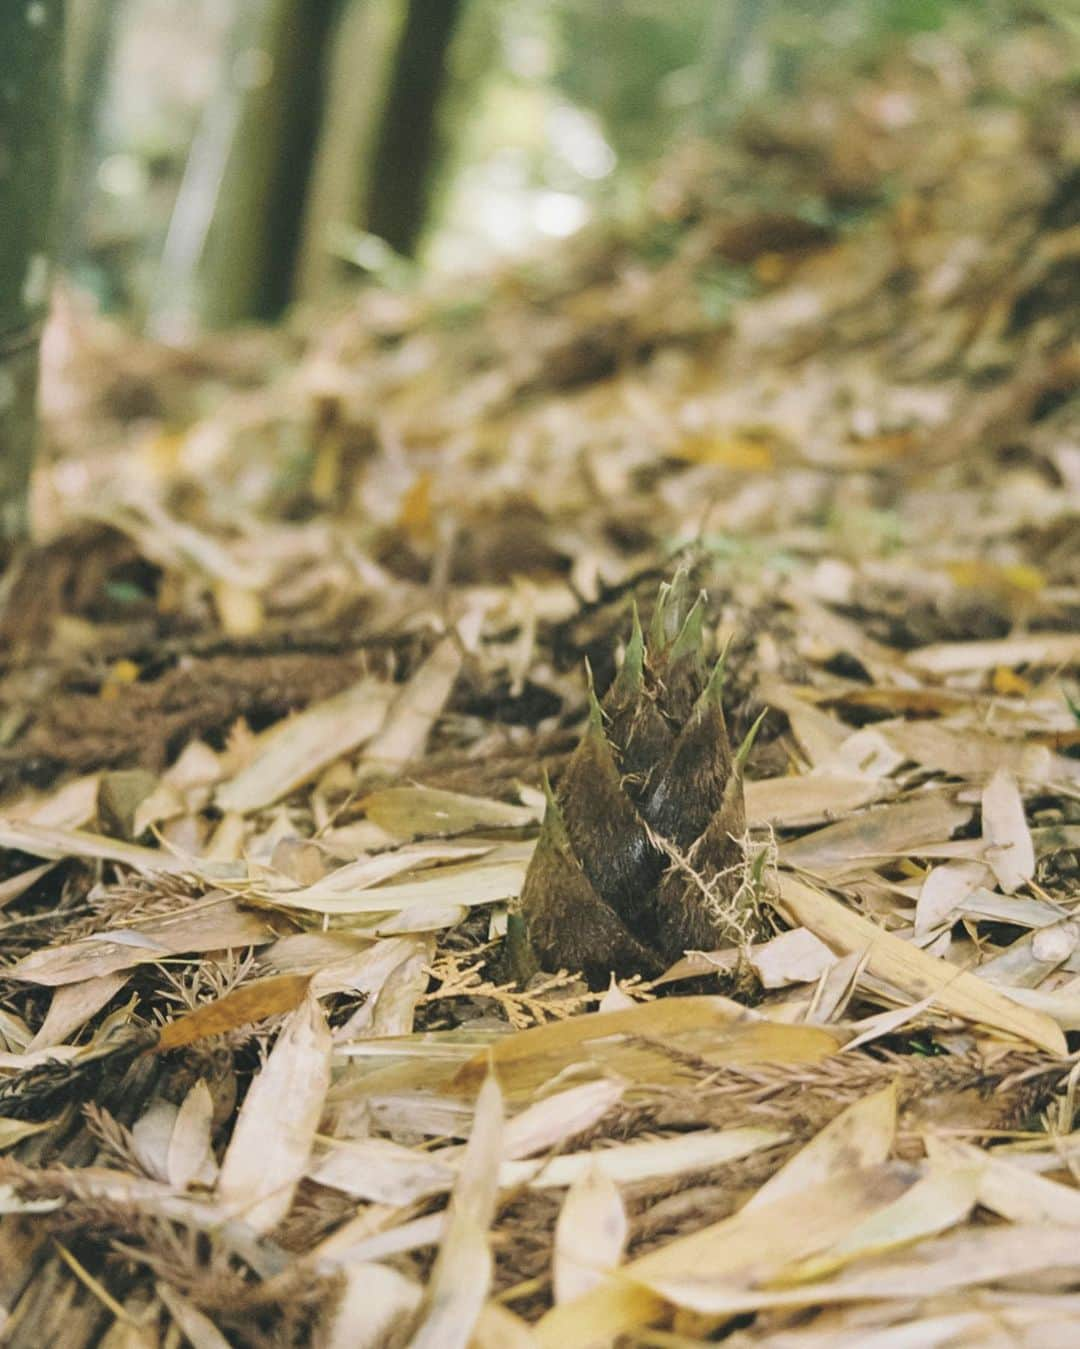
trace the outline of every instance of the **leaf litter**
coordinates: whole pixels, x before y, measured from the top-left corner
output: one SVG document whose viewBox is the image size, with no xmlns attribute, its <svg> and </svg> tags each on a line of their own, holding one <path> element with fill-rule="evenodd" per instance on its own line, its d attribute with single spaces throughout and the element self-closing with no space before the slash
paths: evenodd
<svg viewBox="0 0 1080 1349">
<path fill-rule="evenodd" d="M 215 343 L 189 365 L 62 304 L 46 375 L 51 445 L 35 485 L 42 540 L 12 565 L 0 602 L 0 992 L 0 1314 L 5 1344 L 424 1346 L 767 1344 L 783 1348 L 1072 1342 L 1080 1335 L 1075 1036 L 1080 1031 L 1078 509 L 1074 61 L 1059 31 L 1033 19 L 986 52 L 924 48 L 812 94 L 816 117 L 761 112 L 737 128 L 725 153 L 690 142 L 660 168 L 647 217 L 633 229 L 588 233 L 522 272 L 393 293 L 372 289 L 304 335 Z M 116 370 L 151 389 L 160 420 L 131 419 Z M 738 297 L 716 309 L 716 269 L 739 273 Z"/>
</svg>

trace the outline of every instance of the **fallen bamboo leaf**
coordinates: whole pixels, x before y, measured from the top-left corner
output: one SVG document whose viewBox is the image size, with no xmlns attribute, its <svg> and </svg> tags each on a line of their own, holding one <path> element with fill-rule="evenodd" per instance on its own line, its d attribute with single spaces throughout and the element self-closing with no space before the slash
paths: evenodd
<svg viewBox="0 0 1080 1349">
<path fill-rule="evenodd" d="M 962 903 L 980 886 L 985 884 L 988 877 L 988 868 L 980 862 L 956 861 L 931 869 L 924 879 L 917 902 L 914 929 L 917 936 L 928 933 L 951 917 Z"/>
<path fill-rule="evenodd" d="M 262 869 L 257 872 L 258 882 L 268 896 L 282 895 L 295 906 L 302 906 L 322 899 L 345 896 L 371 888 L 403 873 L 423 871 L 439 864 L 456 863 L 488 855 L 494 850 L 495 844 L 485 842 L 469 844 L 422 844 L 385 852 L 351 862 L 329 872 L 318 881 L 308 885 L 297 885 L 279 872 Z"/>
<path fill-rule="evenodd" d="M 489 1301 L 481 1310 L 469 1349 L 536 1349 L 536 1341 L 528 1324 L 497 1302 Z"/>
<path fill-rule="evenodd" d="M 951 1163 L 943 1159 L 928 1168 L 927 1172 L 908 1190 L 892 1203 L 872 1214 L 845 1236 L 820 1253 L 788 1266 L 776 1275 L 775 1284 L 791 1284 L 819 1280 L 860 1259 L 883 1254 L 940 1233 L 964 1221 L 980 1198 L 980 1166 L 972 1163 Z"/>
<path fill-rule="evenodd" d="M 105 1006 L 128 982 L 127 972 L 115 972 L 74 983 L 58 985 L 54 990 L 45 1019 L 27 1047 L 30 1051 L 60 1044 Z"/>
<path fill-rule="evenodd" d="M 538 815 L 533 808 L 508 804 L 498 800 L 417 786 L 388 788 L 369 794 L 359 802 L 367 817 L 393 836 L 404 839 L 462 833 L 471 830 L 526 827 L 538 823 Z"/>
<path fill-rule="evenodd" d="M 49 947 L 32 952 L 6 971 L 9 978 L 50 986 L 69 984 L 101 977 L 173 955 L 264 944 L 273 939 L 274 931 L 258 914 L 242 908 L 229 897 L 219 893 L 196 900 L 173 913 L 147 918 L 127 928 L 98 933 L 69 944 Z"/>
<path fill-rule="evenodd" d="M 525 1184 L 534 1189 L 558 1188 L 579 1183 L 590 1172 L 599 1171 L 614 1183 L 633 1183 L 657 1177 L 707 1170 L 784 1142 L 790 1136 L 781 1129 L 757 1128 L 736 1128 L 717 1132 L 704 1131 L 663 1139 L 623 1144 L 598 1151 L 564 1154 L 547 1161 L 519 1161 L 505 1163 L 500 1172 L 500 1184 L 509 1187 Z"/>
<path fill-rule="evenodd" d="M 310 1177 L 322 1184 L 369 1202 L 404 1206 L 451 1189 L 457 1176 L 457 1169 L 437 1155 L 419 1153 L 385 1139 L 339 1140 L 316 1160 L 309 1172 Z"/>
<path fill-rule="evenodd" d="M 598 1069 L 630 1070 L 632 1065 L 664 1069 L 664 1048 L 690 1043 L 713 1064 L 763 1062 L 816 1062 L 839 1049 L 841 1037 L 819 1027 L 779 1025 L 761 1019 L 747 1009 L 723 997 L 700 996 L 685 998 L 670 998 L 611 1013 L 593 1013 L 519 1032 L 503 1039 L 459 1069 L 452 1086 L 464 1095 L 476 1090 L 490 1063 L 510 1099 L 527 1098 L 533 1090 L 572 1064 L 595 1064 Z M 647 1070 L 638 1080 L 650 1080 Z"/>
<path fill-rule="evenodd" d="M 194 870 L 194 859 L 177 857 L 166 852 L 81 830 L 0 817 L 0 848 L 14 849 L 38 857 L 59 860 L 72 857 L 117 863 L 141 872 L 182 873 Z"/>
<path fill-rule="evenodd" d="M 993 871 L 1003 891 L 1010 895 L 1034 876 L 1035 862 L 1034 847 L 1026 819 L 1022 799 L 1014 779 L 1003 769 L 998 769 L 985 787 L 982 796 L 982 817 L 983 837 L 986 843 L 985 860 Z"/>
<path fill-rule="evenodd" d="M 301 1005 L 311 985 L 312 975 L 285 974 L 267 978 L 244 985 L 165 1024 L 159 1034 L 157 1050 L 165 1052 L 275 1016 L 293 1011 Z"/>
<path fill-rule="evenodd" d="M 198 1179 L 211 1184 L 216 1177 L 217 1168 L 212 1149 L 213 1099 L 205 1080 L 201 1078 L 188 1092 L 179 1106 L 168 1143 L 165 1171 L 169 1183 L 179 1190 L 183 1190 Z"/>
<path fill-rule="evenodd" d="M 555 1228 L 552 1273 L 555 1304 L 567 1302 L 583 1295 L 603 1281 L 606 1275 L 618 1265 L 624 1250 L 628 1234 L 628 1221 L 618 1188 L 608 1172 L 594 1165 L 572 1183 L 563 1201 Z"/>
<path fill-rule="evenodd" d="M 504 1132 L 504 1156 L 508 1159 L 518 1159 L 558 1147 L 566 1139 L 589 1129 L 618 1104 L 626 1089 L 623 1083 L 602 1079 L 581 1084 L 536 1100 L 507 1122 Z"/>
<path fill-rule="evenodd" d="M 1036 1174 L 995 1154 L 957 1140 L 939 1139 L 930 1134 L 925 1141 L 930 1159 L 939 1158 L 956 1166 L 966 1165 L 974 1170 L 977 1177 L 977 1195 L 979 1204 L 1013 1223 L 1080 1226 L 1080 1190 Z"/>
<path fill-rule="evenodd" d="M 856 810 L 879 802 L 895 793 L 897 786 L 889 781 L 859 776 L 844 776 L 832 773 L 798 775 L 748 781 L 744 788 L 747 819 L 751 825 L 770 824 L 785 827 L 807 826 L 841 818 Z"/>
<path fill-rule="evenodd" d="M 836 962 L 837 957 L 819 938 L 804 928 L 798 928 L 782 934 L 753 949 L 749 960 L 765 989 L 779 988 L 792 983 L 817 982 Z"/>
<path fill-rule="evenodd" d="M 961 778 L 988 777 L 998 769 L 1005 769 L 1019 778 L 1033 782 L 1069 781 L 1080 775 L 1080 767 L 1062 755 L 1054 755 L 1044 746 L 981 732 L 969 727 L 955 729 L 932 722 L 900 722 L 885 728 L 880 732 L 910 760 L 933 770 Z"/>
<path fill-rule="evenodd" d="M 400 767 L 419 757 L 422 753 L 433 725 L 442 711 L 460 672 L 463 658 L 460 645 L 452 635 L 442 639 L 397 695 L 386 716 L 382 728 L 365 750 L 365 762 L 383 767 Z"/>
<path fill-rule="evenodd" d="M 894 1145 L 897 1123 L 897 1091 L 893 1083 L 851 1104 L 818 1133 L 751 1197 L 746 1206 L 750 1210 L 772 1204 L 784 1198 L 826 1183 L 849 1168 L 869 1171 L 885 1162 Z"/>
<path fill-rule="evenodd" d="M 7 1150 L 29 1137 L 51 1129 L 55 1125 L 55 1120 L 33 1121 L 0 1116 L 0 1151 Z"/>
<path fill-rule="evenodd" d="M 431 906 L 460 905 L 471 907 L 507 899 L 519 893 L 524 879 L 533 844 L 503 846 L 472 862 L 441 867 L 415 880 L 390 883 L 350 892 L 309 886 L 305 892 L 273 891 L 255 885 L 242 886 L 240 893 L 256 896 L 278 907 L 335 915 L 379 913 Z"/>
<path fill-rule="evenodd" d="M 667 1300 L 708 1316 L 726 1316 L 773 1307 L 800 1307 L 881 1300 L 910 1300 L 914 1289 L 923 1299 L 1001 1281 L 1010 1284 L 1055 1270 L 1072 1284 L 1080 1259 L 1075 1227 L 1048 1224 L 984 1228 L 974 1227 L 923 1242 L 906 1251 L 895 1252 L 849 1270 L 834 1279 L 787 1288 L 739 1288 L 697 1279 L 673 1277 L 654 1284 Z"/>
<path fill-rule="evenodd" d="M 223 812 L 247 813 L 267 807 L 320 773 L 327 765 L 361 747 L 379 731 L 395 696 L 394 686 L 366 677 L 350 688 L 263 733 L 253 758 L 239 774 L 217 787 L 214 801 Z"/>
<path fill-rule="evenodd" d="M 229 1343 L 207 1315 L 175 1289 L 159 1280 L 155 1285 L 155 1291 L 175 1323 L 194 1349 L 229 1349 Z"/>
<path fill-rule="evenodd" d="M 923 647 L 912 652 L 906 657 L 907 666 L 917 672 L 941 676 L 972 671 L 988 671 L 997 667 L 1014 668 L 1019 665 L 1050 667 L 1080 664 L 1080 636 L 1068 633 L 1044 634 L 996 640 L 948 643 Z"/>
<path fill-rule="evenodd" d="M 402 1344 L 422 1299 L 421 1286 L 391 1266 L 376 1263 L 354 1262 L 345 1265 L 341 1273 L 345 1286 L 340 1298 L 330 1307 L 318 1325 L 314 1343 L 316 1349 L 387 1349 L 390 1345 Z"/>
<path fill-rule="evenodd" d="M 868 952 L 867 972 L 896 986 L 916 1001 L 932 995 L 937 1006 L 946 1012 L 1030 1042 L 1057 1055 L 1068 1052 L 1062 1031 L 1045 1015 L 1027 1010 L 977 977 L 910 945 L 790 874 L 781 872 L 778 878 L 781 909 L 795 922 L 808 928 L 841 955 Z"/>
<path fill-rule="evenodd" d="M 943 793 L 925 793 L 894 804 L 874 807 L 781 846 L 780 857 L 786 865 L 826 877 L 865 869 L 868 863 L 896 855 L 918 854 L 922 846 L 947 840 L 955 829 L 971 820 L 972 810 L 956 804 Z"/>
<path fill-rule="evenodd" d="M 697 1310 L 710 1310 L 702 1304 L 713 1296 L 738 1296 L 747 1285 L 765 1282 L 787 1264 L 829 1246 L 905 1192 L 913 1182 L 910 1174 L 892 1164 L 882 1164 L 865 1171 L 846 1168 L 822 1184 L 794 1192 L 766 1205 L 744 1209 L 732 1217 L 685 1238 L 677 1238 L 651 1254 L 631 1262 L 597 1288 L 546 1313 L 534 1328 L 540 1349 L 586 1349 L 598 1342 L 658 1321 L 670 1301 Z M 756 1305 L 748 1294 L 742 1294 L 751 1305 Z"/>
<path fill-rule="evenodd" d="M 331 1040 L 326 1021 L 315 999 L 308 997 L 290 1016 L 246 1094 L 221 1165 L 216 1192 L 220 1203 L 258 1232 L 270 1231 L 289 1212 L 296 1186 L 304 1176 L 330 1079 Z"/>
<path fill-rule="evenodd" d="M 450 1206 L 447 1222 L 426 1294 L 421 1323 L 410 1343 L 410 1349 L 466 1349 L 488 1294 L 492 1272 L 492 1259 L 487 1233 L 494 1214 L 498 1180 L 498 1159 L 502 1149 L 503 1109 L 501 1093 L 493 1076 L 481 1087 L 472 1130 Z"/>
</svg>

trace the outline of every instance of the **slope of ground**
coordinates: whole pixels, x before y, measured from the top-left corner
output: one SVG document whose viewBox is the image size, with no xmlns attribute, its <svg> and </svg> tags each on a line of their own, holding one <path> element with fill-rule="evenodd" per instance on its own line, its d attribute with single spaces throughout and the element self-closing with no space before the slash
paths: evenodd
<svg viewBox="0 0 1080 1349">
<path fill-rule="evenodd" d="M 726 150 L 689 145 L 656 182 L 650 218 L 630 234 L 581 239 L 531 268 L 420 292 L 369 291 L 346 313 L 170 353 L 118 334 L 65 303 L 49 337 L 49 445 L 34 491 L 41 536 L 0 581 L 0 900 L 5 959 L 0 1010 L 0 1310 L 5 1344 L 431 1346 L 770 1344 L 778 1346 L 1071 1344 L 1080 1332 L 1075 1064 L 1068 1039 L 1080 1026 L 1080 724 L 1080 401 L 1080 110 L 1062 34 L 1033 26 L 979 56 L 933 40 L 837 94 L 824 86 L 793 110 L 748 118 Z M 735 738 L 766 712 L 747 766 L 745 848 L 766 927 L 746 948 L 689 953 L 660 975 L 592 990 L 571 970 L 512 980 L 502 941 L 538 835 L 545 771 L 556 784 L 587 719 L 587 664 L 602 695 L 620 663 L 635 601 L 645 619 L 677 567 L 706 594 L 705 645 L 728 652 L 724 705 Z"/>
</svg>

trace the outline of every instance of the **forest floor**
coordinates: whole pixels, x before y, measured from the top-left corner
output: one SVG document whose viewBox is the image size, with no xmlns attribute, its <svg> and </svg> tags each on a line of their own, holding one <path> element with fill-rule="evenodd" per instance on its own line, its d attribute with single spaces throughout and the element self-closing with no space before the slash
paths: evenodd
<svg viewBox="0 0 1080 1349">
<path fill-rule="evenodd" d="M 365 290 L 350 307 L 298 330 L 231 334 L 172 352 L 122 333 L 63 301 L 47 343 L 48 448 L 34 485 L 38 539 L 0 579 L 0 1340 L 7 1346 L 451 1346 L 591 1346 L 1069 1346 L 1080 1341 L 1080 1161 L 1073 1034 L 1080 1025 L 1080 345 L 1080 110 L 1068 52 L 1035 27 L 978 56 L 932 42 L 865 77 L 742 121 L 724 149 L 688 144 L 657 178 L 645 222 L 580 238 L 524 268 L 420 290 Z M 702 639 L 708 656 L 727 650 L 723 703 L 734 743 L 765 713 L 745 767 L 743 837 L 756 925 L 744 942 L 589 985 L 574 968 L 517 980 L 503 950 L 545 811 L 545 775 L 558 790 L 588 720 L 588 674 L 603 697 L 641 618 L 674 575 L 706 595 Z M 606 807 L 579 795 L 569 824 L 603 856 Z"/>
</svg>

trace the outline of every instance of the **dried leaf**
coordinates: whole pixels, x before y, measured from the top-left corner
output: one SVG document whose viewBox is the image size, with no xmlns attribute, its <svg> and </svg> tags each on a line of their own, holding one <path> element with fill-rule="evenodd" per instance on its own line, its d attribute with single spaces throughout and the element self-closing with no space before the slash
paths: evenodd
<svg viewBox="0 0 1080 1349">
<path fill-rule="evenodd" d="M 287 974 L 256 981 L 237 988 L 219 998 L 200 1006 L 163 1026 L 159 1036 L 157 1048 L 164 1052 L 216 1035 L 224 1034 L 243 1026 L 292 1011 L 299 1007 L 308 993 L 312 976 Z"/>
<path fill-rule="evenodd" d="M 261 1233 L 276 1226 L 289 1210 L 296 1186 L 305 1173 L 330 1079 L 331 1038 L 318 1002 L 309 997 L 288 1017 L 264 1065 L 251 1084 L 235 1124 L 218 1179 L 217 1195 L 223 1206 Z"/>
<path fill-rule="evenodd" d="M 400 767 L 419 757 L 423 750 L 435 721 L 442 711 L 460 672 L 463 656 L 458 641 L 449 635 L 439 643 L 397 696 L 389 710 L 382 729 L 367 747 L 365 757 L 368 762 L 387 767 Z"/>
<path fill-rule="evenodd" d="M 917 1000 L 932 995 L 942 1010 L 1028 1041 L 1058 1055 L 1067 1052 L 1064 1038 L 1058 1027 L 1046 1016 L 1029 1012 L 975 976 L 918 949 L 848 909 L 829 896 L 782 872 L 779 878 L 781 907 L 797 922 L 809 928 L 828 945 L 841 954 L 868 953 L 867 970 Z"/>
<path fill-rule="evenodd" d="M 662 1049 L 697 1041 L 696 1048 L 707 1053 L 713 1064 L 764 1062 L 816 1062 L 839 1049 L 841 1038 L 819 1027 L 777 1025 L 724 998 L 703 996 L 644 1003 L 620 1012 L 589 1014 L 520 1032 L 503 1039 L 462 1067 L 454 1078 L 454 1089 L 466 1094 L 476 1090 L 491 1062 L 510 1100 L 522 1098 L 572 1065 L 590 1065 L 597 1072 L 636 1068 L 640 1081 L 672 1081 L 672 1066 Z"/>
<path fill-rule="evenodd" d="M 381 728 L 394 698 L 394 687 L 367 677 L 345 691 L 314 706 L 261 735 L 253 757 L 244 769 L 216 789 L 215 801 L 221 811 L 245 813 L 267 807 L 316 776 L 331 763 L 370 741 Z"/>
<path fill-rule="evenodd" d="M 617 1266 L 623 1254 L 628 1234 L 628 1221 L 618 1188 L 607 1173 L 594 1165 L 571 1185 L 561 1207 L 555 1230 L 553 1260 L 554 1302 L 563 1303 L 583 1295 L 602 1282 L 606 1274 Z"/>
<path fill-rule="evenodd" d="M 420 1286 L 389 1265 L 356 1262 L 346 1265 L 344 1270 L 345 1288 L 339 1300 L 334 1304 L 318 1327 L 314 1349 L 395 1349 L 404 1344 L 422 1297 Z"/>
<path fill-rule="evenodd" d="M 1015 780 L 1003 769 L 998 769 L 982 793 L 983 837 L 987 844 L 985 858 L 1005 893 L 1011 894 L 1034 875 L 1035 862 L 1034 849 L 1021 798 Z"/>
<path fill-rule="evenodd" d="M 497 1160 L 501 1153 L 503 1122 L 502 1097 L 494 1077 L 489 1077 L 479 1093 L 472 1131 L 451 1203 L 447 1224 L 425 1298 L 425 1308 L 419 1328 L 410 1342 L 410 1349 L 466 1349 L 486 1300 L 492 1272 L 492 1261 L 487 1232 L 494 1214 L 498 1175 Z"/>
<path fill-rule="evenodd" d="M 395 837 L 406 839 L 463 833 L 470 830 L 525 827 L 537 823 L 538 817 L 531 807 L 512 805 L 496 800 L 418 786 L 388 788 L 369 794 L 360 801 L 367 817 Z"/>
<path fill-rule="evenodd" d="M 99 978 L 148 962 L 156 962 L 169 955 L 263 944 L 272 939 L 274 930 L 262 919 L 241 907 L 228 897 L 217 893 L 170 914 L 148 918 L 125 928 L 95 934 L 74 943 L 36 950 L 8 969 L 8 977 L 48 986 L 56 986 Z"/>
</svg>

